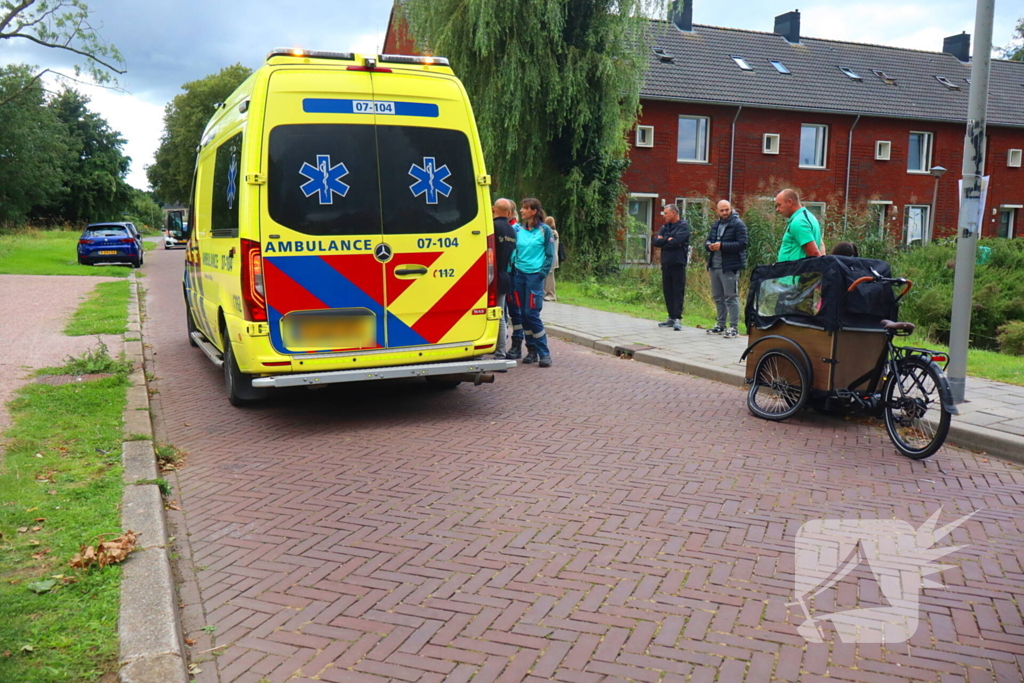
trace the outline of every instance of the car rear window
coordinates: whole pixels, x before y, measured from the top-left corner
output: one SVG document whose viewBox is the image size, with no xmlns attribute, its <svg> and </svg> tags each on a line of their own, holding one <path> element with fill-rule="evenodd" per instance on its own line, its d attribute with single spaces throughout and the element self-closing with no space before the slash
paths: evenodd
<svg viewBox="0 0 1024 683">
<path fill-rule="evenodd" d="M 374 126 L 354 124 L 291 124 L 274 127 L 269 136 L 268 200 L 270 217 L 277 223 L 293 230 L 310 235 L 360 235 L 380 233 L 380 195 Z"/>
<path fill-rule="evenodd" d="M 382 125 L 377 127 L 379 152 L 384 235 L 450 232 L 474 220 L 479 212 L 476 181 L 468 137 L 462 131 L 424 127 Z"/>
<path fill-rule="evenodd" d="M 127 228 L 118 226 L 100 227 L 87 228 L 83 236 L 88 237 L 124 237 L 129 235 Z"/>
</svg>

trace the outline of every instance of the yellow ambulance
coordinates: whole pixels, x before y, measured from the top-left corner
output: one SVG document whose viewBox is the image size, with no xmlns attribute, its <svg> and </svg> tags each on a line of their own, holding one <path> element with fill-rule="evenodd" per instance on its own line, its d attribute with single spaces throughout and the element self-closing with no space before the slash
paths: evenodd
<svg viewBox="0 0 1024 683">
<path fill-rule="evenodd" d="M 420 376 L 442 387 L 493 381 L 492 371 L 514 367 L 515 362 L 482 358 L 495 349 L 499 317 L 495 247 L 486 173 L 478 134 L 466 92 L 444 58 L 319 52 L 278 48 L 216 111 L 201 139 L 189 210 L 169 216 L 174 228 L 183 227 L 188 241 L 184 282 L 189 340 L 224 370 L 226 389 L 233 406 L 264 398 L 272 388 Z"/>
</svg>

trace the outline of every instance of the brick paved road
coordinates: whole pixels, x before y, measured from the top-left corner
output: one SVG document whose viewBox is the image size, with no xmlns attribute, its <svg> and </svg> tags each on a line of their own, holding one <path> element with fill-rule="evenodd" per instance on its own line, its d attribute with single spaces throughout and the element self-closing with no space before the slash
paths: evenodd
<svg viewBox="0 0 1024 683">
<path fill-rule="evenodd" d="M 190 453 L 174 483 L 184 513 L 174 513 L 186 629 L 202 681 L 309 681 L 716 681 L 1021 681 L 1024 652 L 1022 601 L 1024 469 L 949 448 L 925 464 L 901 458 L 876 427 L 815 418 L 775 425 L 747 416 L 742 391 L 554 342 L 554 369 L 521 368 L 484 387 L 436 393 L 418 381 L 285 394 L 257 409 L 237 410 L 227 405 L 218 371 L 186 343 L 179 280 L 182 254 L 158 251 L 147 260 L 147 341 L 153 345 L 158 435 Z M 951 537 L 971 546 L 947 558 L 946 589 L 924 589 L 922 624 L 909 643 L 885 646 L 838 643 L 806 644 L 795 631 L 802 617 L 784 604 L 792 599 L 793 535 L 807 519 L 840 515 L 921 521 L 942 505 L 942 522 L 981 509 Z M 880 605 L 878 585 L 857 571 L 817 598 L 817 609 Z"/>
</svg>

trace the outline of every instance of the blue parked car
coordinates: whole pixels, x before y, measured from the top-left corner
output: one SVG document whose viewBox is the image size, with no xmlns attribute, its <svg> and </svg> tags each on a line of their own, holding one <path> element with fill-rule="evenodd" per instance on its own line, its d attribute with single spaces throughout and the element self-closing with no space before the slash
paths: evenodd
<svg viewBox="0 0 1024 683">
<path fill-rule="evenodd" d="M 92 265 L 98 263 L 130 263 L 135 269 L 143 266 L 144 252 L 141 237 L 133 224 L 124 222 L 90 224 L 85 230 L 78 241 L 78 263 L 82 265 Z"/>
</svg>

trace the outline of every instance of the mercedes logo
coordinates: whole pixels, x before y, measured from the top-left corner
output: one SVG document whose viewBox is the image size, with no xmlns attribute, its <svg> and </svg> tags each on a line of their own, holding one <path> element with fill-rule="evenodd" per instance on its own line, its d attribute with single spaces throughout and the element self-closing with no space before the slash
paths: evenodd
<svg viewBox="0 0 1024 683">
<path fill-rule="evenodd" d="M 386 263 L 392 258 L 393 254 L 391 247 L 385 243 L 380 243 L 374 250 L 374 255 L 377 260 L 382 263 Z"/>
</svg>

